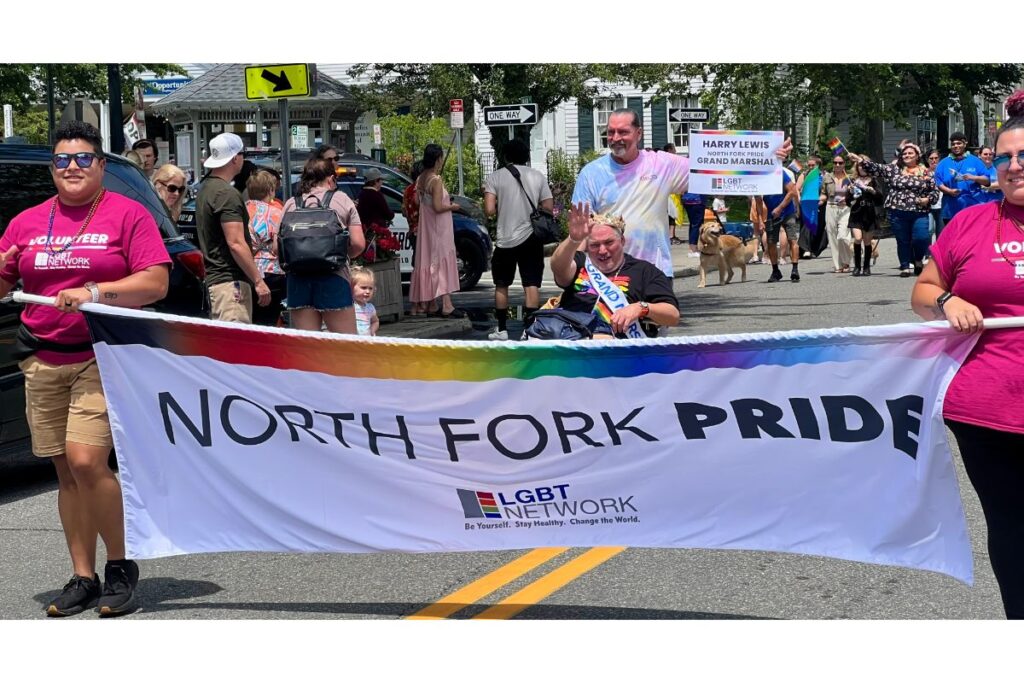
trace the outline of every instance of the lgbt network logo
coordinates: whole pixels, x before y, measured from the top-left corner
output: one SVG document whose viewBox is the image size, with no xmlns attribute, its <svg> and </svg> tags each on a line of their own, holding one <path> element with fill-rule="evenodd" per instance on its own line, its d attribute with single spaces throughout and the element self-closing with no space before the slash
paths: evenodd
<svg viewBox="0 0 1024 683">
<path fill-rule="evenodd" d="M 502 517 L 497 502 L 493 493 L 489 492 L 465 490 L 466 489 L 456 489 L 464 511 L 465 519 L 482 518 L 501 519 Z"/>
</svg>

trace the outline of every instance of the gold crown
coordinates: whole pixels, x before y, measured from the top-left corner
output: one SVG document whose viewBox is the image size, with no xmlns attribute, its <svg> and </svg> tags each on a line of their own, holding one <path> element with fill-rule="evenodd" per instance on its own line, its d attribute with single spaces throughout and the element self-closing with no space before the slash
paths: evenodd
<svg viewBox="0 0 1024 683">
<path fill-rule="evenodd" d="M 606 225 L 624 233 L 626 225 L 623 217 L 610 214 L 600 213 L 592 214 L 592 219 L 596 225 Z"/>
</svg>

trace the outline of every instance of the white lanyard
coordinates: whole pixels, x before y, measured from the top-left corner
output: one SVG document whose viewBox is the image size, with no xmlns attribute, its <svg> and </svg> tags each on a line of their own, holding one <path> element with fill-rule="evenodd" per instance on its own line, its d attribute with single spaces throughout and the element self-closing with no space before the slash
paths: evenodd
<svg viewBox="0 0 1024 683">
<path fill-rule="evenodd" d="M 591 284 L 598 295 L 613 312 L 627 306 L 628 302 L 625 295 L 620 288 L 608 280 L 605 276 L 592 262 L 589 257 L 586 257 L 585 265 Z M 638 321 L 634 321 L 625 331 L 627 338 L 647 338 L 640 326 Z"/>
</svg>

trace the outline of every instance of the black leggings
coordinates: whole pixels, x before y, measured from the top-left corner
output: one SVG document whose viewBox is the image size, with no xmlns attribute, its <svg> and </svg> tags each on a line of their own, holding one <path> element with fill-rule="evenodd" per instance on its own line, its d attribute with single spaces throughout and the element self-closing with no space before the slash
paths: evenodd
<svg viewBox="0 0 1024 683">
<path fill-rule="evenodd" d="M 1024 619 L 1024 434 L 1005 432 L 953 421 L 946 421 L 955 437 L 968 475 L 981 503 L 988 528 L 988 548 L 991 564 L 1000 589 L 1007 619 Z"/>
</svg>

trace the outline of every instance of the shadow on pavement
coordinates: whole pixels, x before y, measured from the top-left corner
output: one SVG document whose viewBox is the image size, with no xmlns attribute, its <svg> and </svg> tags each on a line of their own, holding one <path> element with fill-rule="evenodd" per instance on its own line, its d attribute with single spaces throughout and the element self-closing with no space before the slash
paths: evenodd
<svg viewBox="0 0 1024 683">
<path fill-rule="evenodd" d="M 193 609 L 211 606 L 210 605 L 182 603 L 168 603 L 165 601 L 197 598 L 215 594 L 224 590 L 218 584 L 207 581 L 185 580 L 166 577 L 147 577 L 140 579 L 137 590 L 140 609 L 150 612 Z M 61 592 L 59 588 L 32 596 L 34 600 L 41 605 L 46 605 Z"/>
<path fill-rule="evenodd" d="M 421 603 L 397 602 L 363 603 L 356 602 L 310 603 L 278 602 L 220 602 L 180 603 L 155 601 L 147 588 L 140 599 L 144 610 L 149 613 L 167 612 L 170 617 L 174 611 L 227 610 L 258 612 L 263 619 L 276 612 L 300 614 L 355 615 L 402 618 L 416 613 L 428 605 Z M 763 619 L 747 615 L 654 609 L 553 605 L 528 605 L 515 619 L 574 620 L 718 620 Z M 464 618 L 468 618 L 492 606 L 486 603 L 476 603 L 462 606 L 467 612 Z M 184 584 L 202 584 L 206 582 L 180 582 Z M 140 586 L 146 581 L 140 581 Z"/>
</svg>

